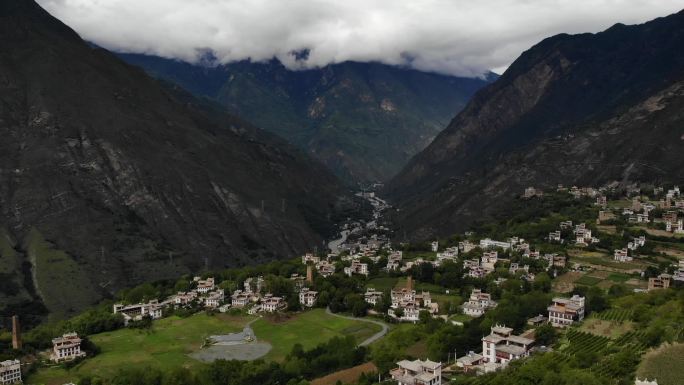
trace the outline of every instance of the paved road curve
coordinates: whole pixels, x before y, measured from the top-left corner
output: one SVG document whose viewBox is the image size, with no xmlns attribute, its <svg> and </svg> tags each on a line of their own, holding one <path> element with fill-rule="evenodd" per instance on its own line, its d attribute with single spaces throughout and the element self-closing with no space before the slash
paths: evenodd
<svg viewBox="0 0 684 385">
<path fill-rule="evenodd" d="M 326 308 L 326 313 L 333 316 L 346 319 L 376 324 L 382 327 L 382 330 L 360 343 L 359 346 L 367 346 L 383 337 L 387 334 L 389 328 L 385 323 L 378 321 L 372 320 L 365 318 L 361 318 L 341 315 L 333 313 L 329 308 Z"/>
</svg>

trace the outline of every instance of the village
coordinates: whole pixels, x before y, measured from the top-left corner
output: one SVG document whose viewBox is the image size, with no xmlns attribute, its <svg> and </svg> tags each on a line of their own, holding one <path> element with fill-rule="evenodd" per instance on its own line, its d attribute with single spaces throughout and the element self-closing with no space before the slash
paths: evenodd
<svg viewBox="0 0 684 385">
<path fill-rule="evenodd" d="M 441 385 L 457 378 L 476 378 L 504 370 L 511 362 L 539 354 L 552 354 L 555 349 L 547 338 L 539 337 L 549 327 L 558 330 L 553 334 L 578 333 L 588 315 L 599 310 L 589 308 L 588 289 L 611 289 L 613 282 L 635 294 L 684 287 L 684 254 L 665 241 L 684 238 L 683 216 L 684 200 L 678 187 L 653 189 L 649 198 L 636 187 L 617 198 L 609 186 L 596 189 L 558 186 L 554 191 L 546 192 L 530 187 L 519 197 L 523 204 L 554 194 L 565 199 L 589 202 L 583 212 L 593 216 L 543 218 L 533 230 L 498 238 L 476 229 L 445 240 L 437 240 L 413 247 L 392 242 L 390 227 L 383 214 L 391 208 L 372 193 L 363 193 L 373 207 L 372 219 L 368 221 L 351 220 L 341 226 L 341 238 L 330 243 L 330 249 L 324 253 L 306 253 L 293 262 L 292 273 L 286 276 L 257 274 L 233 280 L 210 274 L 192 277 L 186 289 L 163 298 L 151 298 L 143 303 L 117 302 L 111 305 L 111 314 L 121 317 L 122 326 L 132 328 L 163 319 L 180 311 L 241 314 L 257 317 L 269 317 L 276 314 L 299 313 L 322 306 L 333 313 L 349 313 L 358 318 L 376 319 L 388 325 L 417 325 L 438 321 L 456 328 L 465 327 L 495 311 L 501 311 L 502 293 L 510 291 L 522 293 L 537 288 L 548 293 L 548 300 L 537 314 L 531 314 L 520 324 L 495 323 L 486 327 L 488 334 L 481 337 L 478 346 L 446 346 L 447 359 L 432 361 L 426 355 L 398 357 L 393 368 L 385 373 L 378 373 L 381 380 L 399 384 Z M 88 353 L 81 348 L 82 337 L 72 330 L 52 338 L 52 348 L 45 358 L 54 364 L 88 359 Z M 0 384 L 22 383 L 21 362 L 13 359 L 0 362 Z M 347 282 L 350 288 L 338 303 L 329 282 Z M 19 320 L 15 319 L 12 344 L 18 352 L 22 347 Z M 638 379 L 635 384 L 658 384 L 654 379 Z M 616 235 L 617 226 L 628 228 L 630 234 Z M 381 341 L 386 331 L 376 337 Z"/>
</svg>

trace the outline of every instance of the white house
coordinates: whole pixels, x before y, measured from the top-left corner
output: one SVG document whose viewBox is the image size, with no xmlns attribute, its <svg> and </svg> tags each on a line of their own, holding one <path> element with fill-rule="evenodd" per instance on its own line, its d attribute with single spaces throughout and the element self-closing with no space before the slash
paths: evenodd
<svg viewBox="0 0 684 385">
<path fill-rule="evenodd" d="M 559 297 L 553 298 L 552 303 L 547 309 L 549 314 L 549 323 L 556 327 L 564 327 L 583 320 L 585 311 L 585 298 L 575 295 L 569 299 Z"/>
<path fill-rule="evenodd" d="M 16 360 L 8 360 L 0 362 L 0 384 L 2 385 L 20 383 L 22 382 L 21 369 L 20 361 Z"/>
<path fill-rule="evenodd" d="M 55 362 L 68 361 L 85 356 L 85 352 L 81 352 L 81 340 L 75 332 L 67 333 L 62 336 L 52 340 L 53 346 L 53 350 L 51 356 L 51 360 Z"/>
<path fill-rule="evenodd" d="M 462 305 L 462 309 L 464 314 L 475 317 L 478 317 L 482 315 L 489 309 L 496 307 L 497 303 L 491 299 L 491 295 L 488 293 L 484 293 L 479 289 L 473 289 L 470 296 L 469 300 Z"/>
<path fill-rule="evenodd" d="M 534 340 L 526 337 L 518 336 L 512 334 L 513 329 L 504 326 L 496 325 L 491 328 L 491 334 L 482 338 L 483 350 L 483 361 L 486 363 L 496 363 L 504 366 L 509 362 L 513 360 L 529 356 Z"/>
<path fill-rule="evenodd" d="M 423 361 L 419 360 L 410 361 L 406 360 L 403 360 L 397 363 L 398 367 L 390 371 L 390 375 L 395 382 L 396 380 L 398 385 L 442 385 L 442 380 L 441 372 L 442 370 L 442 364 L 428 360 Z"/>
<path fill-rule="evenodd" d="M 302 288 L 299 293 L 299 300 L 300 304 L 306 307 L 313 307 L 315 304 L 317 297 L 318 292 L 310 290 L 307 288 Z"/>
<path fill-rule="evenodd" d="M 127 325 L 131 321 L 139 321 L 143 319 L 143 317 L 148 316 L 153 319 L 158 319 L 162 317 L 162 307 L 157 300 L 153 300 L 148 303 L 144 304 L 141 303 L 132 305 L 114 304 L 113 307 L 113 314 L 122 314 L 124 318 L 124 324 Z"/>
</svg>

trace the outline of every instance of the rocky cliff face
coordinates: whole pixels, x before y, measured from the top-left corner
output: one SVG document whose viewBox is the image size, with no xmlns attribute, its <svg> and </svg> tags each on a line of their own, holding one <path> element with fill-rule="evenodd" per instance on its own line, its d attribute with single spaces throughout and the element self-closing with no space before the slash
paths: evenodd
<svg viewBox="0 0 684 385">
<path fill-rule="evenodd" d="M 176 83 L 194 93 L 217 101 L 231 111 L 284 138 L 320 160 L 338 175 L 349 182 L 385 181 L 398 172 L 412 156 L 424 148 L 448 123 L 455 113 L 459 112 L 473 94 L 496 77 L 493 73 L 488 79 L 470 79 L 428 73 L 376 63 L 345 62 L 311 70 L 290 71 L 277 61 L 263 63 L 241 62 L 218 66 L 194 65 L 156 57 L 131 54 L 120 54 L 123 60 L 143 68 L 152 75 Z"/>
<path fill-rule="evenodd" d="M 596 185 L 611 181 L 627 182 L 636 181 L 676 182 L 684 179 L 682 151 L 684 143 L 682 124 L 684 64 L 684 12 L 641 25 L 632 26 L 617 25 L 599 34 L 560 35 L 545 40 L 524 53 L 497 81 L 480 91 L 450 125 L 389 184 L 387 191 L 399 208 L 399 224 L 416 237 L 426 237 L 464 228 L 469 222 L 505 208 L 505 203 L 527 186 L 552 187 L 559 183 L 566 184 Z"/>
<path fill-rule="evenodd" d="M 13 270 L 30 260 L 34 282 L 49 310 L 68 313 L 124 285 L 219 266 L 242 264 L 265 259 L 289 256 L 320 244 L 331 230 L 337 210 L 350 200 L 336 179 L 324 167 L 279 139 L 182 92 L 165 88 L 139 69 L 127 65 L 108 52 L 88 46 L 75 33 L 28 0 L 13 0 L 0 3 L 0 143 L 0 226 L 7 232 L 9 249 L 0 251 L 4 260 L 17 253 L 23 259 L 11 265 Z M 58 301 L 48 297 L 73 295 L 81 299 Z"/>
</svg>

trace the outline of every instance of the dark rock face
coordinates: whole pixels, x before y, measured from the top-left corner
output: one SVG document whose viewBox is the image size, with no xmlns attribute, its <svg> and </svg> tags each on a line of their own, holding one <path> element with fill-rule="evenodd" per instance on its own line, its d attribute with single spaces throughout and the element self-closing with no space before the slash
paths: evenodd
<svg viewBox="0 0 684 385">
<path fill-rule="evenodd" d="M 502 209 L 508 200 L 528 186 L 552 188 L 557 184 L 595 185 L 613 181 L 623 182 L 638 181 L 676 182 L 684 180 L 682 151 L 684 147 L 683 111 L 684 100 L 684 12 L 641 25 L 631 26 L 617 25 L 599 34 L 560 35 L 546 39 L 523 54 L 497 81 L 480 91 L 468 105 L 426 149 L 415 157 L 388 185 L 387 191 L 399 208 L 399 224 L 417 237 L 445 234 L 465 227 L 472 221 Z"/>
<path fill-rule="evenodd" d="M 493 74 L 487 79 L 462 78 L 428 73 L 376 63 L 347 62 L 329 65 L 319 69 L 290 71 L 279 62 L 255 63 L 247 61 L 212 67 L 190 64 L 152 56 L 132 54 L 119 54 L 123 60 L 143 68 L 150 74 L 177 84 L 195 94 L 215 100 L 231 111 L 284 138 L 323 162 L 340 177 L 349 182 L 385 181 L 398 172 L 412 156 L 424 148 L 448 123 L 455 113 L 461 110 L 475 92 L 497 77 Z"/>
<path fill-rule="evenodd" d="M 74 32 L 28 0 L 11 0 L 0 3 L 0 223 L 17 243 L 17 251 L 28 257 L 40 252 L 25 238 L 36 231 L 55 249 L 64 250 L 96 290 L 109 291 L 137 282 L 171 276 L 212 266 L 233 265 L 292 255 L 321 244 L 323 237 L 331 232 L 336 210 L 349 201 L 347 193 L 325 168 L 277 138 L 184 93 L 163 87 L 140 70 L 124 63 L 108 52 L 89 47 Z"/>
</svg>

